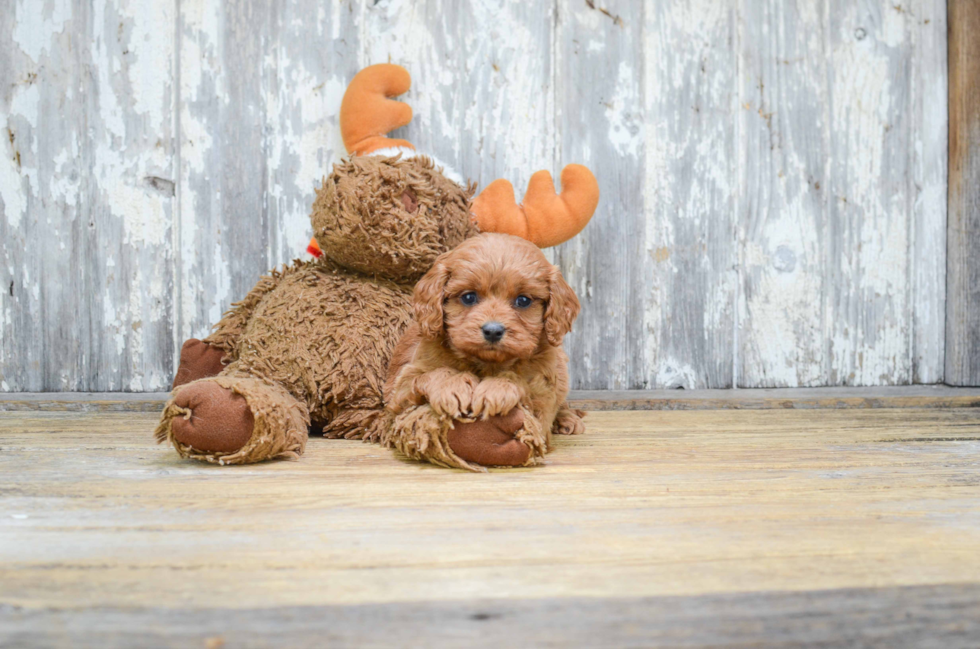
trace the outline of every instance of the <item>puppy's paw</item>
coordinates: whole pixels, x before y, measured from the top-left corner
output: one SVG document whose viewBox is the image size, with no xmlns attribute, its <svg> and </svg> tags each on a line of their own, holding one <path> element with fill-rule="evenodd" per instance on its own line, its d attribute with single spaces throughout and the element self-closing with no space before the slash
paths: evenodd
<svg viewBox="0 0 980 649">
<path fill-rule="evenodd" d="M 563 409 L 558 412 L 555 421 L 553 431 L 555 434 L 568 435 L 575 435 L 585 433 L 585 425 L 582 419 L 585 415 L 584 411 L 567 409 Z"/>
<path fill-rule="evenodd" d="M 471 410 L 474 416 L 485 418 L 510 412 L 520 404 L 524 396 L 523 390 L 516 384 L 503 378 L 493 377 L 482 380 L 474 389 L 471 406 Z"/>
<path fill-rule="evenodd" d="M 474 391 L 480 381 L 473 375 L 468 373 L 456 373 L 443 380 L 433 389 L 429 389 L 429 403 L 433 410 L 442 415 L 452 418 L 466 417 L 471 411 L 471 405 Z"/>
</svg>

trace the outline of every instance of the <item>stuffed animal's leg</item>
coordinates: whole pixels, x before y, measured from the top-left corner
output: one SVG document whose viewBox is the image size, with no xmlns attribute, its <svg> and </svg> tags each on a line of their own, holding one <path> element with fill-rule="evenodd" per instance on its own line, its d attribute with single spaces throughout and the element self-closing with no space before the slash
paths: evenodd
<svg viewBox="0 0 980 649">
<path fill-rule="evenodd" d="M 243 300 L 232 304 L 232 306 L 214 326 L 214 330 L 205 340 L 189 339 L 182 346 L 178 370 L 172 384 L 172 389 L 199 379 L 216 376 L 226 368 L 222 361 L 230 363 L 237 358 L 237 348 L 240 338 L 255 310 L 267 294 L 277 287 L 284 277 L 303 265 L 301 261 L 292 266 L 284 268 L 280 271 L 274 270 L 269 275 L 263 276 Z"/>
<path fill-rule="evenodd" d="M 453 420 L 438 413 L 428 404 L 408 408 L 398 414 L 382 439 L 382 443 L 400 451 L 409 457 L 439 465 L 476 471 L 484 471 L 486 466 L 526 466 L 535 464 L 546 450 L 546 440 L 536 419 L 526 410 L 518 407 L 506 414 L 473 421 Z"/>
<path fill-rule="evenodd" d="M 382 437 L 382 443 L 387 447 L 396 449 L 412 459 L 420 460 L 447 467 L 467 469 L 473 471 L 481 471 L 486 470 L 478 465 L 469 463 L 456 455 L 450 446 L 448 440 L 448 434 L 452 427 L 452 420 L 438 413 L 427 404 L 416 406 L 410 406 L 396 415 L 391 426 Z"/>
<path fill-rule="evenodd" d="M 534 463 L 532 447 L 516 437 L 523 431 L 525 420 L 525 413 L 522 409 L 515 407 L 505 414 L 471 421 L 454 420 L 452 429 L 448 433 L 449 446 L 457 455 L 466 461 L 484 466 L 521 466 Z"/>
<path fill-rule="evenodd" d="M 324 438 L 362 439 L 369 442 L 379 442 L 385 431 L 391 427 L 393 415 L 379 403 L 378 408 L 349 408 L 340 410 L 327 425 L 323 427 Z"/>
<path fill-rule="evenodd" d="M 222 360 L 225 355 L 224 351 L 215 346 L 200 340 L 191 338 L 184 342 L 180 354 L 179 366 L 172 384 L 172 389 L 199 379 L 206 378 L 220 374 L 225 368 Z"/>
<path fill-rule="evenodd" d="M 217 464 L 246 464 L 273 458 L 296 458 L 303 452 L 308 435 L 309 415 L 306 406 L 277 385 L 257 378 L 223 374 L 189 383 L 175 389 L 170 400 L 166 405 L 155 433 L 157 442 L 170 441 L 181 456 Z"/>
</svg>

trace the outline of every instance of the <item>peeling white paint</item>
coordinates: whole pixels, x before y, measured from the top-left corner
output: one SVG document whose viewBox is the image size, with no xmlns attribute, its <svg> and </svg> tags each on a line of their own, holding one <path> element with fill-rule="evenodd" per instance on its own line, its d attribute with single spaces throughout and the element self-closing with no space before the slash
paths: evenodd
<svg viewBox="0 0 980 649">
<path fill-rule="evenodd" d="M 129 7 L 132 18 L 129 39 L 135 61 L 129 65 L 128 76 L 132 89 L 133 103 L 132 108 L 137 114 L 145 115 L 151 124 L 166 124 L 170 117 L 170 94 L 172 87 L 173 68 L 160 62 L 170 62 L 173 55 L 174 31 L 173 5 L 157 0 L 142 0 Z"/>
<path fill-rule="evenodd" d="M 53 0 L 45 3 L 44 8 L 40 10 L 35 0 L 20 0 L 15 9 L 16 19 L 13 24 L 12 41 L 35 63 L 39 62 L 42 55 L 48 51 L 52 42 L 52 36 L 63 31 L 66 23 L 71 17 L 71 0 Z"/>
<path fill-rule="evenodd" d="M 19 84 L 14 86 L 9 108 L 5 111 L 0 111 L 0 123 L 6 124 L 6 130 L 1 133 L 3 159 L 0 163 L 0 196 L 5 206 L 4 210 L 7 222 L 13 228 L 20 228 L 21 220 L 27 216 L 28 190 L 31 196 L 37 196 L 39 191 L 37 172 L 37 167 L 30 163 L 35 162 L 33 152 L 37 149 L 33 131 L 38 127 L 40 94 L 36 84 Z"/>
<path fill-rule="evenodd" d="M 148 177 L 172 183 L 170 139 L 174 50 L 172 2 L 107 1 L 94 2 L 90 11 L 74 14 L 70 2 L 19 3 L 11 20 L 12 32 L 0 36 L 10 66 L 0 72 L 0 83 L 11 90 L 0 102 L 0 125 L 7 127 L 0 150 L 0 191 L 5 213 L 1 223 L 8 261 L 4 287 L 12 282 L 18 287 L 17 308 L 11 311 L 5 298 L 0 306 L 2 334 L 0 369 L 9 387 L 18 390 L 159 388 L 166 384 L 146 385 L 142 379 L 144 368 L 166 366 L 162 353 L 171 338 L 168 313 L 149 318 L 151 309 L 169 301 L 171 198 L 145 186 Z M 24 326 L 29 322 L 43 323 L 40 328 Z"/>
<path fill-rule="evenodd" d="M 646 3 L 642 94 L 645 99 L 643 205 L 646 212 L 644 254 L 651 273 L 643 311 L 646 387 L 731 387 L 735 321 L 735 238 L 734 229 L 737 167 L 734 136 L 736 64 L 730 38 L 735 17 L 730 4 L 705 2 L 675 2 L 663 4 Z"/>
<path fill-rule="evenodd" d="M 211 323 L 217 323 L 224 311 L 230 304 L 230 279 L 227 262 L 215 265 L 216 272 L 214 280 L 213 293 L 210 297 L 210 304 L 207 321 Z M 202 338 L 210 332 L 210 325 L 204 325 L 190 335 Z M 215 245 L 215 258 L 220 258 L 222 254 L 222 246 L 219 241 Z"/>
<path fill-rule="evenodd" d="M 22 221 L 26 214 L 27 202 L 27 195 L 24 190 L 22 173 L 16 162 L 14 149 L 7 139 L 0 143 L 0 201 L 2 201 L 5 220 L 12 229 L 19 229 Z M 0 120 L 4 116 L 0 115 Z"/>
<path fill-rule="evenodd" d="M 699 384 L 698 371 L 692 366 L 668 357 L 660 358 L 654 380 L 655 384 L 660 388 L 667 389 L 671 389 L 680 388 L 689 389 Z"/>
<path fill-rule="evenodd" d="M 717 387 L 738 380 L 742 386 L 904 383 L 941 380 L 944 343 L 946 93 L 944 3 L 939 0 L 862 4 L 647 0 L 642 12 L 628 0 L 606 0 L 606 14 L 585 4 L 382 0 L 376 4 L 294 2 L 249 16 L 226 4 L 196 0 L 96 0 L 83 21 L 68 0 L 20 1 L 1 45 L 12 64 L 0 76 L 9 92 L 0 99 L 0 230 L 9 242 L 0 280 L 0 389 L 161 389 L 174 369 L 165 363 L 183 337 L 202 336 L 262 271 L 303 253 L 315 186 L 344 152 L 337 124 L 340 100 L 353 69 L 388 60 L 406 65 L 415 81 L 406 98 L 417 116 L 404 135 L 482 186 L 497 177 L 510 179 L 520 195 L 533 171 L 579 162 L 593 167 L 604 190 L 600 211 L 582 236 L 546 254 L 561 266 L 586 306 L 568 343 L 578 387 Z M 16 334 L 44 312 L 49 323 L 77 316 L 79 334 L 69 347 L 46 322 L 45 347 Z M 104 249 L 101 261 L 85 257 Z"/>
<path fill-rule="evenodd" d="M 606 115 L 608 122 L 608 139 L 618 153 L 633 157 L 638 155 L 643 138 L 642 116 L 631 113 L 630 108 L 638 104 L 639 78 L 632 66 L 632 62 L 622 61 L 619 64 L 614 94 L 606 106 Z"/>
<path fill-rule="evenodd" d="M 304 61 L 291 59 L 287 50 L 282 48 L 278 57 L 277 68 L 279 77 L 284 81 L 277 93 L 268 93 L 265 98 L 265 112 L 273 122 L 274 136 L 270 139 L 269 156 L 270 161 L 269 176 L 270 198 L 280 206 L 279 232 L 286 253 L 275 258 L 274 264 L 286 263 L 300 254 L 305 248 L 311 233 L 309 214 L 315 195 L 315 188 L 345 152 L 339 132 L 339 107 L 347 82 L 336 75 L 324 80 L 306 68 Z"/>
</svg>

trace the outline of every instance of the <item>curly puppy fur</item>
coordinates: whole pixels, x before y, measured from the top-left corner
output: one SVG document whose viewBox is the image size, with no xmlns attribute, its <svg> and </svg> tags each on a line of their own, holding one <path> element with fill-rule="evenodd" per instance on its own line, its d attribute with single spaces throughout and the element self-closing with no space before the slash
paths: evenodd
<svg viewBox="0 0 980 649">
<path fill-rule="evenodd" d="M 469 215 L 474 186 L 464 188 L 450 181 L 425 157 L 356 156 L 336 165 L 317 193 L 311 219 L 323 256 L 316 261 L 298 262 L 261 278 L 245 299 L 233 305 L 204 342 L 223 352 L 224 369 L 219 376 L 201 378 L 176 387 L 156 432 L 159 440 L 170 440 L 180 455 L 215 463 L 247 463 L 275 457 L 294 457 L 303 450 L 306 421 L 329 437 L 365 438 L 376 442 L 391 424 L 384 410 L 383 387 L 389 361 L 397 342 L 411 322 L 411 297 L 415 282 L 431 267 L 437 257 L 477 233 Z M 186 446 L 175 433 L 174 419 L 190 420 L 189 409 L 201 387 L 194 387 L 209 380 L 245 398 L 256 420 L 251 439 L 239 451 L 222 453 Z"/>
<path fill-rule="evenodd" d="M 552 432 L 571 434 L 584 431 L 580 412 L 569 410 L 565 402 L 568 390 L 567 358 L 561 344 L 579 311 L 579 301 L 556 267 L 551 265 L 536 246 L 518 237 L 502 234 L 481 234 L 441 256 L 414 289 L 415 324 L 398 344 L 385 387 L 386 402 L 395 422 L 389 442 L 408 455 L 451 466 L 479 470 L 455 451 L 450 435 L 454 420 L 471 420 L 509 413 L 518 407 L 523 413 L 523 428 L 513 437 L 530 448 L 525 465 L 535 464 L 549 448 Z"/>
</svg>

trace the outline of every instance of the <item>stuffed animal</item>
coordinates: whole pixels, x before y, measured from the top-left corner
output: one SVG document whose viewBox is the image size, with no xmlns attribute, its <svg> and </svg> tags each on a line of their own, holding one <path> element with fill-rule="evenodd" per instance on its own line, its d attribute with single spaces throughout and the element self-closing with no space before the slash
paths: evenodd
<svg viewBox="0 0 980 649">
<path fill-rule="evenodd" d="M 561 196 L 555 193 L 550 174 L 540 171 L 532 177 L 523 207 L 517 205 L 510 183 L 498 179 L 474 200 L 475 186 L 461 184 L 449 169 L 416 152 L 409 142 L 387 138 L 385 133 L 409 123 L 413 113 L 408 106 L 391 98 L 407 92 L 411 80 L 404 68 L 386 63 L 365 68 L 354 77 L 343 98 L 340 114 L 341 133 L 350 157 L 337 164 L 318 190 L 311 214 L 314 236 L 310 249 L 317 258 L 292 264 L 261 278 L 245 299 L 232 305 L 207 338 L 184 342 L 172 394 L 154 434 L 158 442 L 170 441 L 180 456 L 218 464 L 244 464 L 274 458 L 295 458 L 302 454 L 311 428 L 329 437 L 379 441 L 392 424 L 384 408 L 383 388 L 392 351 L 412 320 L 412 293 L 416 281 L 431 267 L 437 257 L 482 230 L 515 234 L 544 247 L 569 239 L 585 226 L 598 203 L 598 186 L 590 171 L 576 164 L 563 169 Z M 458 422 L 467 443 L 497 443 L 516 434 L 514 419 L 501 415 L 474 422 Z"/>
</svg>

